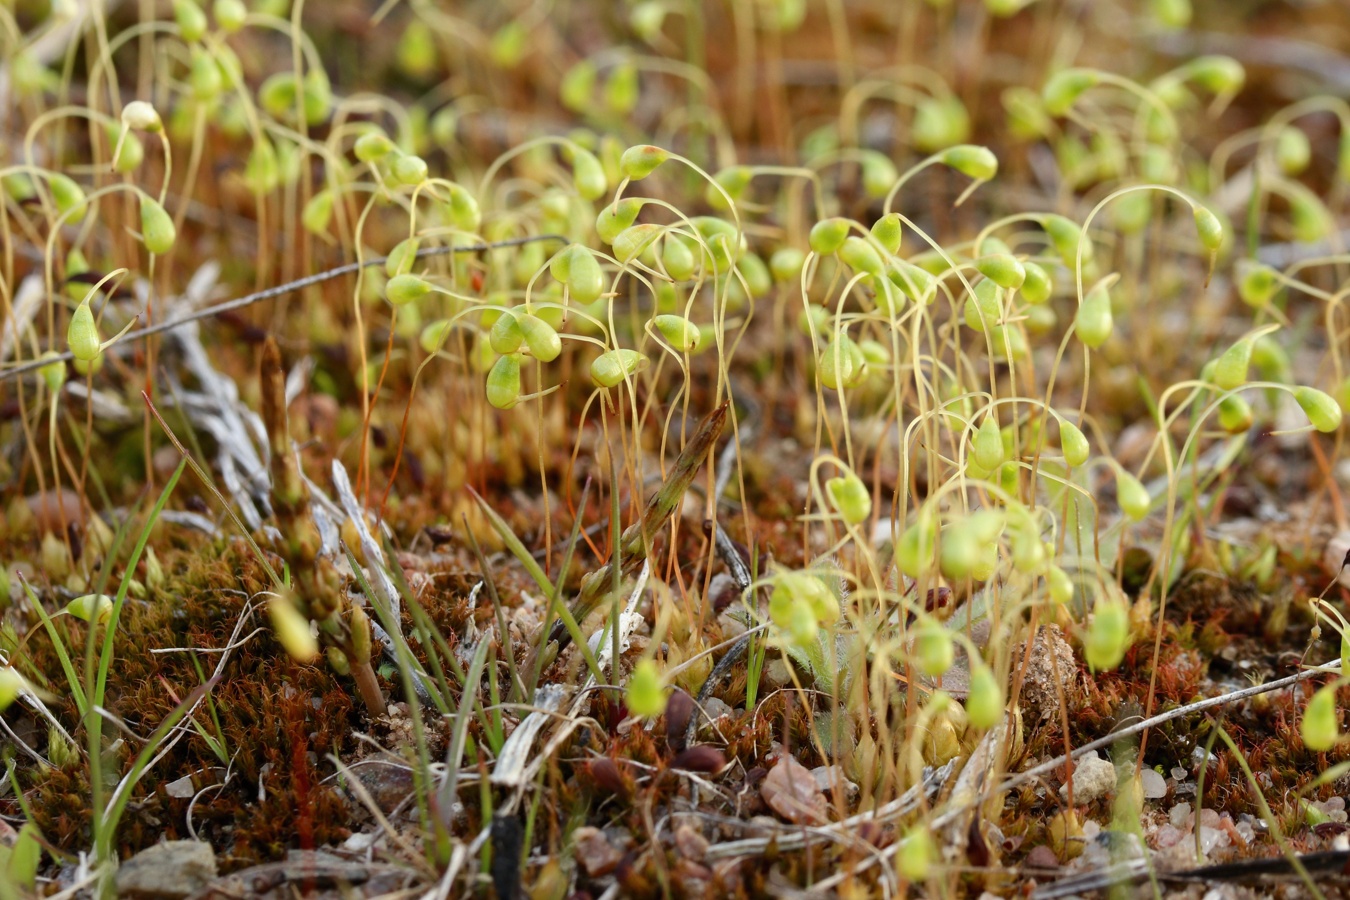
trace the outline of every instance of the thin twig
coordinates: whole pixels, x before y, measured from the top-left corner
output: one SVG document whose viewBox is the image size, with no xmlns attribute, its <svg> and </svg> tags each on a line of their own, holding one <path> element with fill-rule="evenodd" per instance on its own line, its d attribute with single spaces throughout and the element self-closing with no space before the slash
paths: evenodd
<svg viewBox="0 0 1350 900">
<path fill-rule="evenodd" d="M 996 787 L 1000 794 L 1051 772 L 1066 763 L 1070 758 L 1075 759 L 1151 728 L 1188 715 L 1294 685 L 1317 675 L 1340 672 L 1340 662 L 1336 661 L 1305 670 L 1275 681 L 1238 690 L 1182 706 L 1141 721 L 1077 748 L 1070 754 L 1060 756 L 1050 761 L 1011 776 Z"/>
<path fill-rule="evenodd" d="M 117 341 L 117 345 L 175 329 L 189 323 L 246 307 L 258 302 L 276 297 L 358 271 L 362 268 L 383 264 L 387 258 L 380 257 L 347 264 L 224 302 L 181 317 L 129 332 Z M 476 244 L 422 248 L 416 255 L 418 259 L 455 253 L 478 252 L 550 240 L 567 243 L 565 236 L 544 234 Z M 33 360 L 0 372 L 0 382 L 22 375 L 56 362 L 65 362 L 75 359 L 70 351 Z"/>
</svg>

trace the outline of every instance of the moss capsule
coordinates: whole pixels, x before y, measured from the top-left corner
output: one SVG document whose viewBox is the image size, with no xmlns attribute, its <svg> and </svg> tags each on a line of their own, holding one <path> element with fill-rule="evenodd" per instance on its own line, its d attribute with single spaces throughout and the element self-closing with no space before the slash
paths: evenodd
<svg viewBox="0 0 1350 900">
<path fill-rule="evenodd" d="M 827 256 L 835 253 L 843 246 L 845 239 L 849 236 L 850 224 L 849 220 L 841 217 L 832 217 L 817 222 L 809 232 L 809 244 L 813 252 L 821 256 Z"/>
<path fill-rule="evenodd" d="M 1316 430 L 1325 433 L 1335 432 L 1340 426 L 1342 419 L 1342 410 L 1339 404 L 1328 394 L 1320 390 L 1307 386 L 1301 386 L 1295 389 L 1294 396 Z"/>
<path fill-rule="evenodd" d="M 641 371 L 649 362 L 647 358 L 637 351 L 627 348 L 607 351 L 595 359 L 590 368 L 590 374 L 593 381 L 597 386 L 608 388 L 615 387 L 631 376 Z"/>
<path fill-rule="evenodd" d="M 171 249 L 176 239 L 176 231 L 172 219 L 161 204 L 149 197 L 142 197 L 140 205 L 140 216 L 143 242 L 150 252 L 157 255 L 165 254 Z"/>
<path fill-rule="evenodd" d="M 488 401 L 495 408 L 505 410 L 513 408 L 519 401 L 521 390 L 520 367 L 521 353 L 509 353 L 499 357 L 487 374 L 486 393 Z"/>
<path fill-rule="evenodd" d="M 1113 318 L 1109 293 L 1105 284 L 1099 283 L 1088 292 L 1079 307 L 1075 317 L 1075 328 L 1080 341 L 1086 346 L 1093 349 L 1100 348 L 1110 336 L 1113 329 Z"/>
<path fill-rule="evenodd" d="M 630 676 L 625 693 L 626 704 L 630 713 L 643 718 L 653 718 L 660 715 L 665 711 L 667 702 L 667 693 L 661 676 L 654 661 L 644 659 L 637 664 Z"/>
</svg>

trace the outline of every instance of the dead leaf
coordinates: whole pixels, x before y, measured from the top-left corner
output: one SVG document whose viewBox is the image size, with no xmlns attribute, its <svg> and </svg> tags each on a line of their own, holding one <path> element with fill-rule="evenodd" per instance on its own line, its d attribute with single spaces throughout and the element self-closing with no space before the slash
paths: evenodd
<svg viewBox="0 0 1350 900">
<path fill-rule="evenodd" d="M 783 818 L 795 824 L 820 824 L 826 821 L 827 801 L 811 771 L 789 756 L 784 755 L 766 777 L 761 787 L 761 793 L 766 804 Z"/>
</svg>

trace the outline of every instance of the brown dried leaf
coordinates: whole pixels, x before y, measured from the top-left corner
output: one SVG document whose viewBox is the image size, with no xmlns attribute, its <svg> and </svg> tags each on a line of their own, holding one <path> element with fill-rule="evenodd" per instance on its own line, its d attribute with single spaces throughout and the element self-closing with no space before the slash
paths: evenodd
<svg viewBox="0 0 1350 900">
<path fill-rule="evenodd" d="M 766 804 L 783 818 L 795 824 L 822 824 L 826 819 L 827 802 L 811 771 L 786 754 L 769 772 L 761 786 L 761 794 Z"/>
</svg>

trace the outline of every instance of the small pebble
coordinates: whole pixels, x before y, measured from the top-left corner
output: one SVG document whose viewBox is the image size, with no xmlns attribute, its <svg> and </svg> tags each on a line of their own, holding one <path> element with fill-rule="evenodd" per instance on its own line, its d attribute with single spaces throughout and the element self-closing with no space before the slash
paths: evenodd
<svg viewBox="0 0 1350 900">
<path fill-rule="evenodd" d="M 1094 754 L 1077 761 L 1072 779 L 1074 801 L 1077 805 L 1090 803 L 1113 792 L 1116 785 L 1116 774 L 1114 765 L 1108 760 L 1103 759 Z M 1066 785 L 1060 788 L 1061 795 L 1067 797 L 1068 791 Z"/>
<path fill-rule="evenodd" d="M 1141 783 L 1143 796 L 1145 800 L 1160 799 L 1165 797 L 1168 789 L 1166 781 L 1161 774 L 1152 769 L 1144 768 L 1141 772 Z"/>
</svg>

